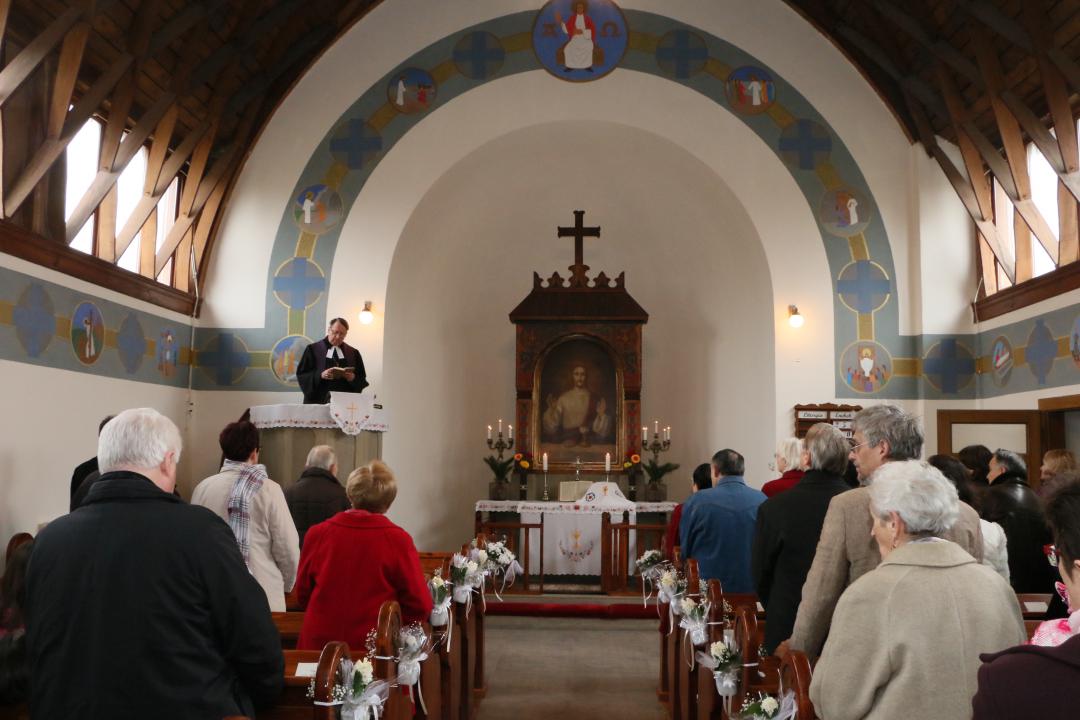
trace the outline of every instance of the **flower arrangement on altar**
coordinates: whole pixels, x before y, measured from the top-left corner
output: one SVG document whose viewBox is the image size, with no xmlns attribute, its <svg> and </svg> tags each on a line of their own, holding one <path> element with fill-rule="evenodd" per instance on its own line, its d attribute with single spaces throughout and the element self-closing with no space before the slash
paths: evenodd
<svg viewBox="0 0 1080 720">
<path fill-rule="evenodd" d="M 755 697 L 745 699 L 736 717 L 740 720 L 789 720 L 795 716 L 796 706 L 795 708 L 794 694 L 790 692 L 786 694 L 782 701 L 773 696 L 759 691 Z"/>
<path fill-rule="evenodd" d="M 649 484 L 659 484 L 664 476 L 672 472 L 681 466 L 677 463 L 668 462 L 664 463 L 659 463 L 656 458 L 651 458 L 643 466 L 645 472 L 648 477 Z"/>
<path fill-rule="evenodd" d="M 502 459 L 492 455 L 482 458 L 493 472 L 496 482 L 505 483 L 509 483 L 508 474 L 516 462 L 514 458 Z"/>
<path fill-rule="evenodd" d="M 624 460 L 623 465 L 624 470 L 634 472 L 641 463 L 641 456 L 636 451 L 632 450 L 627 453 L 627 454 Z"/>
<path fill-rule="evenodd" d="M 430 623 L 432 627 L 441 627 L 447 625 L 449 618 L 449 609 L 451 602 L 451 586 L 441 577 L 441 569 L 437 569 L 428 581 L 427 585 L 433 601 L 433 609 L 430 616 Z"/>
<path fill-rule="evenodd" d="M 533 455 L 529 452 L 520 452 L 514 454 L 513 459 L 516 468 L 523 471 L 529 470 L 532 465 Z"/>
</svg>

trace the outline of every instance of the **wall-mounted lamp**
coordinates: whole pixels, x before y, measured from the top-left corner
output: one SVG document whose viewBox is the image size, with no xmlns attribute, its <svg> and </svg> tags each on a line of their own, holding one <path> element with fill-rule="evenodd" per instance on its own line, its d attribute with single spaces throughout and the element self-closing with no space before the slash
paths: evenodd
<svg viewBox="0 0 1080 720">
<path fill-rule="evenodd" d="M 372 310 L 372 301 L 365 301 L 362 311 L 359 314 L 359 319 L 361 324 L 368 325 L 374 321 L 374 316 Z"/>
<path fill-rule="evenodd" d="M 799 328 L 803 326 L 805 319 L 803 315 L 799 311 L 796 305 L 789 305 L 789 316 L 788 321 L 790 326 L 794 328 Z"/>
</svg>

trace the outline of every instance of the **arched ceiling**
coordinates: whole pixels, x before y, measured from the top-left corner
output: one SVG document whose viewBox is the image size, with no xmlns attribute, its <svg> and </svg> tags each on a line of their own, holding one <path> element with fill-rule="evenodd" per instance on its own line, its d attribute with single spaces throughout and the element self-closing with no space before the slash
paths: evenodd
<svg viewBox="0 0 1080 720">
<path fill-rule="evenodd" d="M 260 130 L 290 87 L 333 41 L 380 0 L 75 0 L 13 0 L 0 3 L 0 32 L 5 43 L 0 82 L 4 145 L 0 249 L 180 311 L 195 310 L 194 281 L 209 260 L 221 201 Z M 840 48 L 880 93 L 910 137 L 922 142 L 943 166 L 992 250 L 996 247 L 980 187 L 972 185 L 936 146 L 936 135 L 970 149 L 966 175 L 987 168 L 997 176 L 1016 174 L 1012 155 L 1028 139 L 1035 141 L 1069 188 L 1080 194 L 1075 132 L 1051 136 L 1048 129 L 1072 125 L 1080 108 L 1080 2 L 1067 0 L 785 0 Z M 124 228 L 97 221 L 93 258 L 65 247 L 87 218 L 95 218 L 134 150 L 145 144 L 151 149 L 144 210 Z M 62 152 L 84 121 L 95 115 L 105 124 L 101 170 L 69 222 L 64 223 Z M 114 264 L 152 214 L 157 200 L 176 174 L 186 179 L 178 222 L 161 247 L 145 247 L 141 277 L 117 269 Z M 171 289 L 154 281 L 164 267 L 172 268 Z M 1018 211 L 1025 200 L 1023 182 L 1013 182 Z"/>
</svg>

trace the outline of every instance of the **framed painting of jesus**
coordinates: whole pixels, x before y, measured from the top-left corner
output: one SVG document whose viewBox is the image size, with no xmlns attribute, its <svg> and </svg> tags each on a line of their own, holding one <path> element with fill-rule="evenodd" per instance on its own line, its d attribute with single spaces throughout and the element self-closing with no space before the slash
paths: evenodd
<svg viewBox="0 0 1080 720">
<path fill-rule="evenodd" d="M 567 336 L 549 348 L 536 365 L 533 408 L 536 416 L 531 426 L 538 437 L 533 446 L 549 456 L 549 464 L 572 465 L 578 460 L 594 467 L 605 460 L 605 454 L 610 453 L 615 464 L 620 462 L 618 442 L 623 423 L 621 415 L 621 379 L 618 366 L 609 348 L 597 340 L 583 335 Z"/>
</svg>

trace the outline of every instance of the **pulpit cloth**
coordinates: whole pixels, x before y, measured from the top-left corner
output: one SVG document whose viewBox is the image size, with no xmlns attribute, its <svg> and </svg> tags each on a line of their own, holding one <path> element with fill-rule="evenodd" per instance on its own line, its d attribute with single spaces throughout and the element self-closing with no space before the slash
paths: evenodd
<svg viewBox="0 0 1080 720">
<path fill-rule="evenodd" d="M 335 418 L 331 404 L 323 405 L 283 404 L 254 406 L 250 408 L 250 420 L 258 429 L 290 427 L 332 429 L 340 429 L 346 434 L 355 435 L 364 430 L 379 432 L 389 431 L 389 420 L 387 411 L 378 405 L 373 397 L 354 393 L 333 393 L 334 396 L 342 396 L 354 402 L 358 412 L 368 416 L 363 422 L 348 422 L 348 418 Z M 348 403 L 344 403 L 344 407 L 348 408 Z"/>
<path fill-rule="evenodd" d="M 476 512 L 519 512 L 522 523 L 539 523 L 541 512 L 544 516 L 544 548 L 539 548 L 539 531 L 531 530 L 530 543 L 529 571 L 538 574 L 541 549 L 543 553 L 545 575 L 572 575 L 599 576 L 601 572 L 601 515 L 605 512 L 611 513 L 612 522 L 621 522 L 624 508 L 606 504 L 592 504 L 579 502 L 503 501 L 480 500 L 475 505 Z M 677 505 L 673 502 L 635 502 L 625 501 L 630 523 L 636 522 L 636 513 L 670 513 Z M 628 570 L 633 571 L 636 558 L 636 533 L 631 533 L 628 562 Z"/>
</svg>

